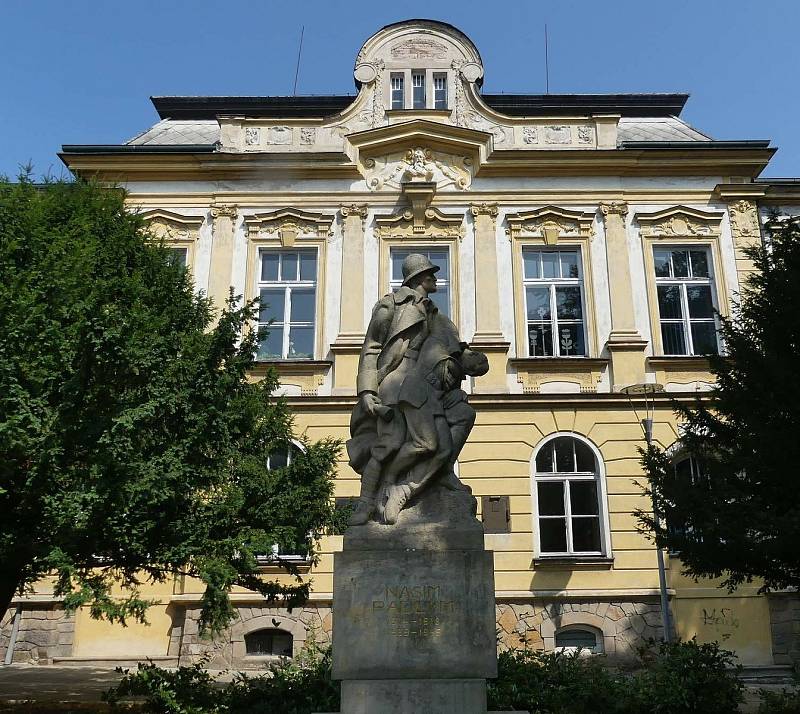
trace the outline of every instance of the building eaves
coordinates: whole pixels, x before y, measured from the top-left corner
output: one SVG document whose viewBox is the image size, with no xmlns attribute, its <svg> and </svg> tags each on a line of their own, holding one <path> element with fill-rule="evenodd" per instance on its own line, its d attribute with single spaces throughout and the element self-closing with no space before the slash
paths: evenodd
<svg viewBox="0 0 800 714">
<path fill-rule="evenodd" d="M 621 149 L 649 149 L 658 150 L 665 149 L 700 150 L 717 149 L 721 150 L 752 149 L 770 149 L 770 140 L 708 140 L 706 141 L 625 141 L 620 144 Z"/>
<path fill-rule="evenodd" d="M 568 115 L 617 114 L 626 117 L 647 117 L 678 116 L 683 109 L 690 95 L 683 93 L 650 93 L 648 94 L 543 94 L 481 94 L 483 101 L 494 110 L 510 116 L 549 116 Z"/>
<path fill-rule="evenodd" d="M 585 116 L 591 114 L 619 114 L 625 117 L 662 117 L 679 115 L 688 99 L 688 94 L 655 93 L 651 94 L 489 94 L 480 95 L 485 103 L 497 112 L 511 116 Z M 220 115 L 237 115 L 253 117 L 298 118 L 322 118 L 342 112 L 356 99 L 355 95 L 314 95 L 305 96 L 155 96 L 151 100 L 161 119 L 212 119 Z"/>
<path fill-rule="evenodd" d="M 60 154 L 129 154 L 133 153 L 140 154 L 171 154 L 212 153 L 216 151 L 216 144 L 155 145 L 124 144 L 122 145 L 63 145 Z"/>
</svg>

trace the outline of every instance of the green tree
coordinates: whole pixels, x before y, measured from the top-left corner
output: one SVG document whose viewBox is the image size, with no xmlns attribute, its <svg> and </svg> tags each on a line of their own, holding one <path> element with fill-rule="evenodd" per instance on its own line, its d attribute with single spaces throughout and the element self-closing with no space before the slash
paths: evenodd
<svg viewBox="0 0 800 714">
<path fill-rule="evenodd" d="M 664 517 L 660 522 L 647 513 L 637 512 L 643 528 L 654 531 L 657 545 L 677 550 L 687 573 L 696 577 L 721 577 L 729 590 L 756 577 L 763 580 L 765 590 L 800 585 L 800 490 L 796 481 L 800 468 L 800 272 L 800 224 L 795 220 L 770 220 L 767 244 L 748 251 L 757 268 L 743 287 L 730 319 L 721 318 L 721 333 L 725 346 L 725 356 L 710 358 L 717 384 L 706 400 L 699 400 L 692 406 L 676 408 L 683 425 L 682 447 L 696 459 L 701 475 L 690 480 L 680 475 L 662 449 L 654 445 L 642 454 L 655 510 Z"/>
<path fill-rule="evenodd" d="M 132 616 L 141 618 L 148 604 L 141 596 L 140 584 L 186 574 L 204 582 L 202 625 L 213 632 L 225 626 L 233 612 L 227 595 L 235 584 L 294 604 L 306 598 L 308 585 L 297 579 L 284 586 L 258 573 L 257 555 L 271 552 L 273 543 L 293 553 L 305 549 L 312 558 L 314 541 L 332 521 L 332 477 L 339 444 L 331 440 L 309 445 L 285 468 L 268 470 L 267 455 L 290 444 L 292 420 L 284 402 L 270 396 L 278 384 L 274 372 L 256 384 L 247 378 L 254 361 L 257 336 L 250 330 L 256 305 L 239 303 L 232 297 L 218 316 L 207 298 L 196 295 L 188 272 L 170 258 L 170 251 L 149 236 L 141 218 L 124 210 L 124 193 L 83 182 L 56 182 L 37 187 L 24 176 L 18 184 L 0 180 L 0 604 L 1 618 L 14 594 L 51 572 L 68 608 L 89 604 L 93 615 L 121 621 Z M 127 597 L 112 597 L 116 586 L 125 586 Z"/>
</svg>

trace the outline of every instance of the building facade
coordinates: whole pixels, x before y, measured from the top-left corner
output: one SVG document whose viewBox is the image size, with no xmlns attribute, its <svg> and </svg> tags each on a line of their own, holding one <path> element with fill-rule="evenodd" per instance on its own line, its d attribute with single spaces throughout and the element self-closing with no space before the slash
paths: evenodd
<svg viewBox="0 0 800 714">
<path fill-rule="evenodd" d="M 126 144 L 65 146 L 61 157 L 75 174 L 123 184 L 132 210 L 140 211 L 186 263 L 198 287 L 220 304 L 230 291 L 268 303 L 258 320 L 272 329 L 259 348 L 259 369 L 276 367 L 299 430 L 311 439 L 346 436 L 354 402 L 358 354 L 373 303 L 400 282 L 399 266 L 408 252 L 422 252 L 440 267 L 436 301 L 472 345 L 488 355 L 491 371 L 467 384 L 478 419 L 458 463 L 459 475 L 477 497 L 487 548 L 494 551 L 499 647 L 585 647 L 617 657 L 628 657 L 640 642 L 663 635 L 656 550 L 636 528 L 635 508 L 647 509 L 639 457 L 644 398 L 621 391 L 630 385 L 659 384 L 666 391 L 654 395 L 654 439 L 674 453 L 676 468 L 693 468 L 680 450 L 679 429 L 669 398 L 690 400 L 713 385 L 706 354 L 720 350 L 714 310 L 724 314 L 752 267 L 743 250 L 761 241 L 762 223 L 771 207 L 800 214 L 800 191 L 793 181 L 757 181 L 774 150 L 765 141 L 715 141 L 679 118 L 687 95 L 488 95 L 481 92 L 484 69 L 477 47 L 457 29 L 444 23 L 416 20 L 386 26 L 365 42 L 354 63 L 356 95 L 313 97 L 154 97 L 161 121 Z M 179 579 L 147 594 L 162 603 L 150 609 L 150 625 L 121 628 L 92 620 L 84 610 L 68 617 L 43 584 L 1 623 L 0 651 L 6 651 L 16 619 L 14 661 L 115 663 L 143 658 L 185 665 L 210 648 L 216 664 L 247 668 L 300 648 L 310 633 L 326 642 L 332 629 L 332 553 L 341 547 L 341 536 L 328 536 L 318 565 L 302 567 L 314 590 L 307 607 L 289 612 L 244 591 L 232 596 L 239 617 L 226 635 L 210 644 L 198 639 L 199 586 Z M 679 557 L 667 556 L 667 582 L 674 628 L 680 637 L 722 641 L 748 665 L 786 664 L 800 657 L 800 603 L 790 592 L 759 596 L 757 583 L 730 594 L 708 581 L 694 582 L 681 575 Z M 359 481 L 342 454 L 336 486 L 340 498 L 357 497 Z"/>
</svg>

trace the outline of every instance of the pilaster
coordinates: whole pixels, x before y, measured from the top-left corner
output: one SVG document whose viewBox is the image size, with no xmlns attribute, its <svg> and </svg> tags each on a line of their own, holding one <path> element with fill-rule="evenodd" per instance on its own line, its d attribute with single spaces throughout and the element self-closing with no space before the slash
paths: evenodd
<svg viewBox="0 0 800 714">
<path fill-rule="evenodd" d="M 612 389 L 616 391 L 626 386 L 644 382 L 645 366 L 644 354 L 647 344 L 636 328 L 629 256 L 627 243 L 626 220 L 628 205 L 623 200 L 600 204 L 604 222 L 610 292 L 611 314 L 611 331 L 606 345 L 611 359 Z"/>
<path fill-rule="evenodd" d="M 507 371 L 507 355 L 510 344 L 503 335 L 500 320 L 498 271 L 496 247 L 496 223 L 498 208 L 496 203 L 473 203 L 470 209 L 474 222 L 475 247 L 474 256 L 475 263 L 476 317 L 476 331 L 470 346 L 485 353 L 489 362 L 489 370 L 487 374 L 474 380 L 474 391 L 488 393 L 508 392 Z"/>
<path fill-rule="evenodd" d="M 235 224 L 238 214 L 238 206 L 230 204 L 218 204 L 211 207 L 211 213 L 213 221 L 212 236 L 211 264 L 209 274 L 209 296 L 213 301 L 214 306 L 221 311 L 224 307 L 230 292 L 232 279 L 234 237 Z"/>
<path fill-rule="evenodd" d="M 359 355 L 364 336 L 364 231 L 368 208 L 366 204 L 347 204 L 340 207 L 343 224 L 340 318 L 339 334 L 330 348 L 335 357 L 333 389 L 333 394 L 354 394 Z"/>
<path fill-rule="evenodd" d="M 747 254 L 747 249 L 759 246 L 762 242 L 757 205 L 755 201 L 749 198 L 740 198 L 729 204 L 730 225 L 733 239 L 737 276 L 740 288 L 748 278 L 755 270 L 755 266 L 752 260 Z"/>
</svg>

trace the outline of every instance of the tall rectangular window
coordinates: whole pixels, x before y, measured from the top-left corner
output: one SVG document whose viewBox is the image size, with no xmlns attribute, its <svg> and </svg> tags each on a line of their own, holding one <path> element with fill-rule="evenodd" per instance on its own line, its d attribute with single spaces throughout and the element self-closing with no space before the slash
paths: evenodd
<svg viewBox="0 0 800 714">
<path fill-rule="evenodd" d="M 317 253 L 316 249 L 287 251 L 277 251 L 262 249 L 259 256 L 260 269 L 257 286 L 260 299 L 258 323 L 259 333 L 268 330 L 268 334 L 260 339 L 257 359 L 263 360 L 280 359 L 314 359 L 317 268 Z"/>
<path fill-rule="evenodd" d="M 528 342 L 528 354 L 532 357 L 573 357 L 586 356 L 585 324 L 583 314 L 583 277 L 579 250 L 544 250 L 536 248 L 523 248 L 523 276 Z"/>
<path fill-rule="evenodd" d="M 663 353 L 667 355 L 694 355 L 717 354 L 719 349 L 715 311 L 712 267 L 708 248 L 703 247 L 683 248 L 654 248 L 654 259 L 657 297 Z"/>
<path fill-rule="evenodd" d="M 414 72 L 412 75 L 412 82 L 413 94 L 412 96 L 414 109 L 423 109 L 426 107 L 425 84 L 425 72 Z"/>
<path fill-rule="evenodd" d="M 433 76 L 434 102 L 434 109 L 441 110 L 445 110 L 448 108 L 447 103 L 447 73 L 435 73 Z"/>
<path fill-rule="evenodd" d="M 391 109 L 395 110 L 400 109 L 404 109 L 404 75 L 399 73 L 393 73 L 390 77 L 391 99 Z"/>
<path fill-rule="evenodd" d="M 395 248 L 391 249 L 390 256 L 390 290 L 395 290 L 403 284 L 402 263 L 407 256 L 413 253 L 418 253 L 427 257 L 435 265 L 441 269 L 436 273 L 437 283 L 437 292 L 431 295 L 433 302 L 442 313 L 450 317 L 452 313 L 450 289 L 449 248 L 416 248 L 412 247 L 403 249 Z"/>
</svg>

